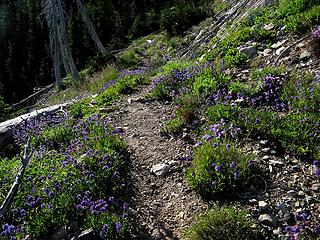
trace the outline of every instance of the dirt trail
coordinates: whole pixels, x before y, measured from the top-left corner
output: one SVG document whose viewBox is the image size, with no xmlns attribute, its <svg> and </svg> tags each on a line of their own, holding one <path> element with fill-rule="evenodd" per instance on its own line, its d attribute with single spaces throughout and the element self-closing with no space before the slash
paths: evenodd
<svg viewBox="0 0 320 240">
<path fill-rule="evenodd" d="M 132 234 L 132 239 L 181 239 L 182 230 L 197 213 L 201 212 L 208 207 L 187 185 L 185 181 L 185 171 L 188 163 L 176 159 L 185 155 L 187 150 L 193 147 L 182 139 L 172 138 L 165 136 L 161 136 L 160 129 L 164 122 L 172 118 L 174 111 L 174 106 L 171 104 L 164 104 L 156 101 L 142 102 L 133 100 L 143 97 L 148 91 L 148 87 L 142 89 L 138 93 L 123 98 L 115 104 L 120 108 L 110 115 L 112 124 L 117 127 L 121 127 L 124 131 L 124 139 L 128 144 L 131 157 L 131 174 L 134 195 L 131 202 L 132 211 L 136 219 L 138 227 Z M 159 176 L 151 172 L 153 165 L 162 163 L 166 165 L 168 172 L 163 176 Z"/>
</svg>

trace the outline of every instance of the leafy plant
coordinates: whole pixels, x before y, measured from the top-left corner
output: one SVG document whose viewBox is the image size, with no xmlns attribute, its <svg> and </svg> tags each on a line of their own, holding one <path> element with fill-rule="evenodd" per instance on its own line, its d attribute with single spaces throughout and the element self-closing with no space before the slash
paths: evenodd
<svg viewBox="0 0 320 240">
<path fill-rule="evenodd" d="M 256 240 L 264 238 L 259 230 L 251 227 L 256 223 L 248 218 L 248 213 L 237 206 L 226 206 L 224 207 L 216 207 L 211 209 L 197 218 L 192 226 L 188 228 L 185 234 L 186 239 L 191 240 L 240 240 L 244 239 L 249 240 Z"/>
<path fill-rule="evenodd" d="M 194 150 L 192 166 L 187 173 L 187 179 L 190 185 L 202 194 L 207 195 L 232 193 L 236 188 L 243 187 L 250 170 L 247 162 L 252 159 L 252 156 L 244 153 L 235 147 L 233 143 L 221 140 L 210 135 L 207 134 L 204 136 L 205 142 L 200 143 L 198 147 Z"/>
</svg>

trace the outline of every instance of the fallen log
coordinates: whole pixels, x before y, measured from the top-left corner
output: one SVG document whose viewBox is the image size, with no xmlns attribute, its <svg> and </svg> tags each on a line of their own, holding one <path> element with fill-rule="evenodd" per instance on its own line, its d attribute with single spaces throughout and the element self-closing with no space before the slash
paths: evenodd
<svg viewBox="0 0 320 240">
<path fill-rule="evenodd" d="M 39 115 L 40 114 L 49 113 L 53 113 L 68 105 L 72 104 L 75 101 L 70 101 L 65 103 L 52 106 L 37 110 L 35 110 L 31 112 L 17 117 L 13 119 L 8 120 L 4 122 L 0 123 L 0 150 L 4 147 L 12 142 L 13 142 L 13 135 L 15 127 L 21 123 L 23 121 L 28 120 Z"/>
<path fill-rule="evenodd" d="M 34 150 L 31 149 L 31 145 L 29 140 L 28 139 L 26 146 L 25 144 L 24 153 L 22 159 L 22 165 L 21 165 L 13 183 L 13 184 L 8 194 L 0 208 L 0 216 L 4 216 L 8 210 L 13 200 L 17 193 L 22 181 L 23 176 L 30 159 L 32 155 Z"/>
</svg>

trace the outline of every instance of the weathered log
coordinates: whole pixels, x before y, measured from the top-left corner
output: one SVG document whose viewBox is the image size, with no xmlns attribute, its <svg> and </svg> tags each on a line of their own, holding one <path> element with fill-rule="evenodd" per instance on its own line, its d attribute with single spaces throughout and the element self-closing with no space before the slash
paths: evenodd
<svg viewBox="0 0 320 240">
<path fill-rule="evenodd" d="M 0 216 L 1 216 L 5 215 L 9 208 L 13 200 L 17 193 L 22 181 L 22 179 L 24 175 L 25 170 L 29 163 L 29 161 L 33 153 L 33 149 L 32 151 L 31 146 L 29 139 L 28 140 L 26 146 L 25 144 L 24 153 L 22 159 L 22 163 L 16 176 L 12 186 L 8 194 L 0 208 Z"/>
<path fill-rule="evenodd" d="M 0 150 L 4 147 L 12 142 L 13 142 L 13 135 L 15 127 L 21 123 L 23 121 L 28 120 L 40 114 L 49 113 L 53 113 L 64 107 L 73 103 L 73 101 L 70 101 L 65 103 L 56 105 L 41 109 L 32 111 L 33 112 L 28 113 L 7 121 L 0 123 Z"/>
</svg>

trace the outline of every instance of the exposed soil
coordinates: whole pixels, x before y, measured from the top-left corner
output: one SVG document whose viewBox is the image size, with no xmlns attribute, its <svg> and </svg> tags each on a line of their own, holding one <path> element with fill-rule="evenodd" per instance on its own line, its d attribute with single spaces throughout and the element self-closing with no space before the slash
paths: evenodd
<svg viewBox="0 0 320 240">
<path fill-rule="evenodd" d="M 134 195 L 131 204 L 132 209 L 131 211 L 136 219 L 138 228 L 133 231 L 132 235 L 132 239 L 180 239 L 183 227 L 190 223 L 191 218 L 207 208 L 207 204 L 193 191 L 188 187 L 185 181 L 185 171 L 188 164 L 185 162 L 177 159 L 185 155 L 192 146 L 183 140 L 163 135 L 160 130 L 163 123 L 171 118 L 175 109 L 174 105 L 170 103 L 165 104 L 154 101 L 135 101 L 135 99 L 139 99 L 146 94 L 149 88 L 142 88 L 138 93 L 122 99 L 116 104 L 120 109 L 110 114 L 111 121 L 115 127 L 121 127 L 124 132 L 124 138 L 128 145 L 131 158 L 131 174 Z M 168 168 L 168 172 L 161 177 L 151 172 L 153 166 L 161 163 L 165 164 Z"/>
</svg>

